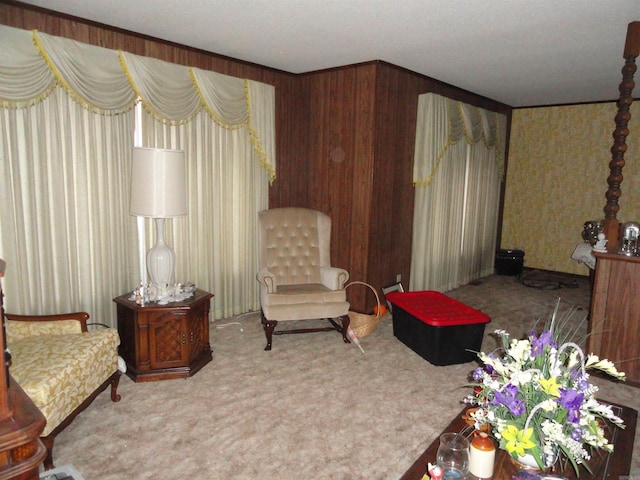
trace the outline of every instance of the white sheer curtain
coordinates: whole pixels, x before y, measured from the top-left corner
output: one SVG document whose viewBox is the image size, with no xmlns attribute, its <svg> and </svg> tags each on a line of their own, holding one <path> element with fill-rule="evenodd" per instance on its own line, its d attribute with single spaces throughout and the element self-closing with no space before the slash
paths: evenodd
<svg viewBox="0 0 640 480">
<path fill-rule="evenodd" d="M 135 266 L 135 237 L 130 236 L 127 198 L 129 186 L 126 173 L 130 165 L 128 155 L 132 148 L 133 118 L 132 112 L 115 116 L 96 115 L 75 102 L 64 90 L 57 88 L 44 100 L 27 109 L 0 109 L 0 153 L 2 157 L 2 187 L 0 191 L 0 254 L 8 263 L 5 287 L 7 312 L 40 314 L 84 310 L 91 313 L 93 321 L 110 324 L 114 312 L 111 299 L 131 286 L 130 266 Z"/>
<path fill-rule="evenodd" d="M 410 289 L 447 291 L 493 272 L 499 204 L 499 195 L 503 169 L 503 155 L 506 121 L 504 116 L 430 93 L 419 96 L 414 167 L 415 195 Z"/>
<path fill-rule="evenodd" d="M 228 129 L 218 126 L 206 113 L 200 113 L 187 123 L 174 126 L 155 120 L 149 113 L 142 116 L 143 146 L 184 150 L 188 159 L 189 215 L 168 222 L 170 243 L 176 252 L 176 280 L 181 281 L 192 280 L 203 289 L 216 293 L 212 305 L 215 318 L 224 318 L 251 310 L 259 309 L 259 296 L 255 274 L 258 270 L 257 245 L 257 213 L 268 206 L 268 172 L 254 160 L 249 135 L 245 129 Z M 147 229 L 147 239 L 151 240 L 151 230 Z"/>
<path fill-rule="evenodd" d="M 175 220 L 174 246 L 178 256 L 177 276 L 215 292 L 214 315 L 225 316 L 257 308 L 255 225 L 258 210 L 267 207 L 267 187 L 275 176 L 275 95 L 273 86 L 102 48 L 44 34 L 0 26 L 0 97 L 2 170 L 8 188 L 1 188 L 0 255 L 10 264 L 5 287 L 8 309 L 18 313 L 40 313 L 70 309 L 85 309 L 104 323 L 115 325 L 113 297 L 132 289 L 138 282 L 136 219 L 128 214 L 129 181 L 134 122 L 133 108 L 139 100 L 148 112 L 143 129 L 148 146 L 184 148 L 188 155 L 190 210 L 188 218 Z"/>
</svg>

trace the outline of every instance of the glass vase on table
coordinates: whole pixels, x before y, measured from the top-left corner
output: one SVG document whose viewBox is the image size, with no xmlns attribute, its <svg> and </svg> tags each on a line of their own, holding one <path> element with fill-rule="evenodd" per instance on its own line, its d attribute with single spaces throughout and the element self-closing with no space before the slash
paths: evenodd
<svg viewBox="0 0 640 480">
<path fill-rule="evenodd" d="M 440 436 L 440 445 L 437 452 L 436 464 L 442 469 L 443 480 L 463 480 L 467 478 L 469 471 L 469 442 L 464 436 L 458 433 L 447 432 Z"/>
</svg>

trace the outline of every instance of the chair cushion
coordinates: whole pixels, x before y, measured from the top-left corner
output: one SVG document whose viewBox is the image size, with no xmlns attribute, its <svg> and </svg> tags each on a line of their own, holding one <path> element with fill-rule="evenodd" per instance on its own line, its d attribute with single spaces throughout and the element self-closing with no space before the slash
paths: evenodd
<svg viewBox="0 0 640 480">
<path fill-rule="evenodd" d="M 12 358 L 11 374 L 47 419 L 47 423 L 41 436 L 46 436 L 117 370 L 118 364 L 117 346 L 121 343 L 116 329 L 101 329 L 85 333 L 29 337 L 10 343 L 10 350 Z"/>
<path fill-rule="evenodd" d="M 322 284 L 314 283 L 309 284 L 279 285 L 275 294 L 267 294 L 265 299 L 268 305 L 298 304 L 301 303 L 319 303 L 342 302 L 346 300 L 346 294 L 345 290 L 332 290 Z"/>
<path fill-rule="evenodd" d="M 348 314 L 349 304 L 346 300 L 346 290 L 332 290 L 321 284 L 306 284 L 304 285 L 278 285 L 278 293 L 272 294 L 263 294 L 261 299 L 262 311 L 267 319 L 280 321 L 325 318 L 336 318 Z"/>
</svg>

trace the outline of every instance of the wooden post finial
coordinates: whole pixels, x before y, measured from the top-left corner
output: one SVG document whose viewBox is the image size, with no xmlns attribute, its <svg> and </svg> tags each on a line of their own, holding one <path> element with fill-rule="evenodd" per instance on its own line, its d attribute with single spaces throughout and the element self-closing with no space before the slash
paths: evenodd
<svg viewBox="0 0 640 480">
<path fill-rule="evenodd" d="M 624 54 L 624 58 L 631 57 L 629 56 L 636 57 L 640 56 L 640 21 L 635 21 L 628 24 L 628 27 L 625 45 Z"/>
</svg>

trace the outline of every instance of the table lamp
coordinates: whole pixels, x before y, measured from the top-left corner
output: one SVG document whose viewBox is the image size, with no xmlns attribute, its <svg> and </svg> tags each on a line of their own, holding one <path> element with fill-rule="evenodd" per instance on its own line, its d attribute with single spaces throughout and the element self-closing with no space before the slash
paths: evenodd
<svg viewBox="0 0 640 480">
<path fill-rule="evenodd" d="M 147 217 L 155 219 L 156 229 L 156 243 L 148 252 L 146 257 L 148 273 L 153 284 L 173 286 L 175 282 L 175 254 L 172 248 L 166 244 L 164 237 L 164 219 L 187 215 L 187 185 L 185 156 L 184 151 L 152 148 L 134 148 L 132 160 L 130 198 L 130 214 L 142 217 Z"/>
</svg>

